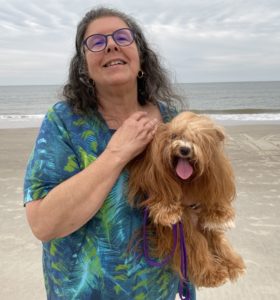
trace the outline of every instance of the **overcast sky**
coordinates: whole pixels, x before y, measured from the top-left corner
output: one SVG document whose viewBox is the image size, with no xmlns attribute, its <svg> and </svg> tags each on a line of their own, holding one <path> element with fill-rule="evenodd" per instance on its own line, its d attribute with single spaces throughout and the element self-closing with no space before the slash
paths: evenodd
<svg viewBox="0 0 280 300">
<path fill-rule="evenodd" d="M 68 66 L 73 53 L 76 26 L 87 10 L 101 4 L 120 9 L 134 17 L 142 27 L 153 49 L 159 53 L 163 63 L 169 70 L 172 78 L 177 82 L 255 81 L 280 80 L 280 0 L 228 0 L 224 1 L 212 0 L 159 0 L 137 0 L 92 1 L 86 0 L 0 0 L 0 85 L 49 84 L 63 84 L 67 80 Z"/>
</svg>

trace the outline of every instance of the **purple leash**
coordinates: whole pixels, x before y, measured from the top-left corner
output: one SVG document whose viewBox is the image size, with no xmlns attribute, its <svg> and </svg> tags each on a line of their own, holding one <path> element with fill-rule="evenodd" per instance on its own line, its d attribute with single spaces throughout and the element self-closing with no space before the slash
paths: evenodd
<svg viewBox="0 0 280 300">
<path fill-rule="evenodd" d="M 184 280 L 180 280 L 179 291 L 180 298 L 183 300 L 190 300 L 190 293 L 189 289 L 187 285 L 187 270 L 188 266 L 187 259 L 187 254 L 184 236 L 183 227 L 182 223 L 180 222 L 179 221 L 180 239 L 180 244 L 181 262 L 181 270 Z M 185 283 L 187 288 L 187 293 L 185 298 L 183 291 L 184 287 L 184 283 Z"/>
<path fill-rule="evenodd" d="M 152 266 L 161 267 L 167 264 L 174 255 L 176 249 L 177 243 L 177 224 L 172 225 L 173 233 L 173 246 L 170 254 L 162 260 L 160 262 L 153 260 L 149 257 L 148 249 L 147 232 L 147 228 L 148 210 L 149 209 L 145 208 L 144 213 L 143 239 L 144 251 L 144 256 L 148 264 Z M 184 285 L 184 283 L 187 283 L 187 254 L 184 236 L 183 227 L 182 223 L 180 222 L 179 221 L 180 243 L 181 265 L 181 270 L 184 280 L 180 279 L 179 290 L 179 295 L 181 299 L 182 300 L 190 300 L 190 294 L 188 286 L 187 288 L 187 296 L 185 297 L 183 293 Z"/>
</svg>

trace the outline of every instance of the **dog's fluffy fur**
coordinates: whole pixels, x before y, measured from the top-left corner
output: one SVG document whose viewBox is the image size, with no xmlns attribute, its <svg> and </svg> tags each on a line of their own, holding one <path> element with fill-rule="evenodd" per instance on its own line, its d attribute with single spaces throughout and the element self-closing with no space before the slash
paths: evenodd
<svg viewBox="0 0 280 300">
<path fill-rule="evenodd" d="M 151 246 L 150 251 L 153 257 L 162 258 L 170 253 L 173 243 L 172 225 L 180 221 L 183 223 L 188 259 L 188 276 L 192 283 L 199 287 L 215 287 L 225 283 L 228 279 L 234 281 L 244 272 L 245 266 L 241 257 L 234 251 L 226 238 L 224 233 L 227 228 L 232 227 L 235 213 L 232 204 L 236 194 L 234 177 L 231 165 L 224 152 L 223 146 L 225 137 L 223 130 L 219 127 L 208 117 L 188 112 L 182 112 L 169 123 L 159 125 L 153 140 L 144 152 L 130 163 L 129 200 L 133 206 L 142 207 L 147 207 L 149 211 L 149 242 Z M 176 166 L 179 159 L 186 161 L 193 171 L 187 180 L 180 178 L 176 172 Z M 173 268 L 182 276 L 180 269 L 180 248 L 178 244 L 172 262 Z M 199 220 L 195 226 L 192 220 L 195 211 Z"/>
</svg>

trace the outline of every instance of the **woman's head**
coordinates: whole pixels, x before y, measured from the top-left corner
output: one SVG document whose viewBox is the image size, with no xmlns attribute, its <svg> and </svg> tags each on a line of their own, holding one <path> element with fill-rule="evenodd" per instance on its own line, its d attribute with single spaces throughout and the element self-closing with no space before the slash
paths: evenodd
<svg viewBox="0 0 280 300">
<path fill-rule="evenodd" d="M 94 81 L 95 89 L 97 96 L 101 95 L 111 89 L 122 87 L 123 90 L 127 91 L 131 90 L 136 94 L 137 84 L 137 76 L 140 69 L 140 61 L 138 48 L 134 40 L 136 35 L 132 29 L 128 28 L 128 26 L 123 20 L 118 17 L 108 16 L 110 17 L 101 17 L 91 22 L 88 26 L 85 34 L 84 47 L 88 76 Z"/>
<path fill-rule="evenodd" d="M 138 91 L 138 102 L 142 105 L 148 102 L 153 102 L 160 100 L 170 103 L 178 97 L 172 92 L 171 86 L 165 71 L 161 66 L 157 55 L 151 50 L 141 29 L 135 21 L 129 16 L 117 10 L 108 8 L 101 7 L 96 9 L 90 10 L 84 17 L 78 25 L 76 36 L 76 51 L 70 65 L 68 82 L 64 87 L 63 94 L 75 111 L 86 114 L 92 110 L 96 110 L 98 106 L 98 99 L 93 81 L 89 71 L 86 56 L 84 41 L 88 35 L 90 26 L 97 20 L 103 18 L 114 17 L 127 26 L 134 34 L 134 41 L 138 51 L 139 67 L 140 75 L 145 74 L 137 79 Z"/>
</svg>

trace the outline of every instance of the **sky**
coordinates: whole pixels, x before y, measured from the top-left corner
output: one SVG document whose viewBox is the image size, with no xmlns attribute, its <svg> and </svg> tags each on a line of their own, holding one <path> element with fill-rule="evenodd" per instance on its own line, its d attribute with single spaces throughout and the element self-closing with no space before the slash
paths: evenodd
<svg viewBox="0 0 280 300">
<path fill-rule="evenodd" d="M 163 65 L 169 72 L 172 82 L 217 82 L 240 81 L 267 81 L 280 80 L 280 0 L 227 0 L 223 1 L 213 0 L 154 0 L 120 1 L 56 0 L 30 0 L 26 1 L 18 0 L 0 0 L 0 85 L 64 84 L 67 80 L 69 63 L 74 52 L 74 43 L 77 24 L 86 12 L 97 5 L 101 5 L 119 9 L 135 18 L 143 30 L 151 46 L 159 56 Z"/>
</svg>

